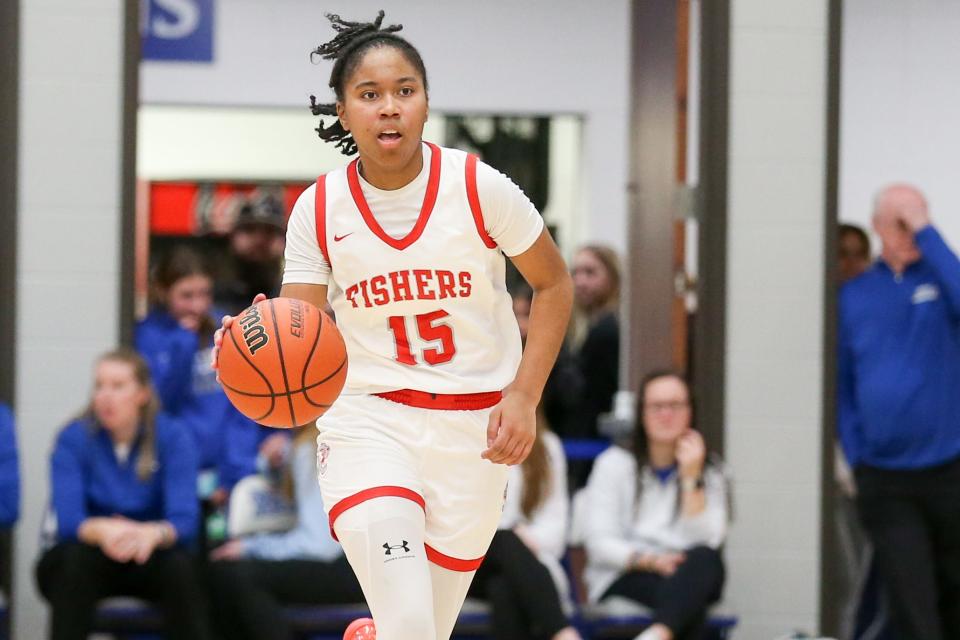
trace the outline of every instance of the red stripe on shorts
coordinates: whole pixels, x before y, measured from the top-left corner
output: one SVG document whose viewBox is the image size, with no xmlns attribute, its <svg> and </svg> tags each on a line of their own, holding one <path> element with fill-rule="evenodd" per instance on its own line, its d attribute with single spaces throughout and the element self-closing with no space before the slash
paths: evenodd
<svg viewBox="0 0 960 640">
<path fill-rule="evenodd" d="M 429 561 L 439 566 L 452 571 L 464 572 L 475 571 L 481 566 L 485 556 L 474 559 L 461 559 L 448 556 L 425 544 L 426 556 Z"/>
<path fill-rule="evenodd" d="M 423 497 L 415 491 L 399 486 L 382 486 L 366 489 L 341 500 L 334 505 L 329 514 L 329 522 L 330 530 L 334 540 L 338 540 L 334 528 L 335 521 L 343 512 L 368 500 L 380 497 L 397 497 L 411 500 L 425 509 L 425 502 Z M 461 559 L 446 555 L 425 544 L 425 550 L 428 561 L 452 571 L 465 572 L 474 571 L 479 568 L 485 556 L 474 559 Z"/>
<path fill-rule="evenodd" d="M 329 527 L 334 540 L 338 540 L 334 528 L 335 521 L 343 512 L 364 502 L 378 497 L 395 497 L 404 498 L 415 502 L 425 509 L 425 502 L 423 497 L 416 492 L 407 488 L 398 486 L 380 486 L 363 490 L 337 502 L 329 512 Z"/>
<path fill-rule="evenodd" d="M 441 410 L 476 410 L 490 408 L 499 403 L 502 398 L 502 392 L 498 391 L 467 394 L 437 394 L 408 389 L 402 389 L 393 391 L 373 394 L 379 397 L 398 403 L 418 408 Z"/>
</svg>

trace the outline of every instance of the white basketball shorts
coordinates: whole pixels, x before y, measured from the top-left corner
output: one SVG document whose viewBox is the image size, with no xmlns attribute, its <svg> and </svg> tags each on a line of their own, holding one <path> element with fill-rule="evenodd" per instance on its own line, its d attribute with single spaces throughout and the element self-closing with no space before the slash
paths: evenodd
<svg viewBox="0 0 960 640">
<path fill-rule="evenodd" d="M 337 517 L 346 510 L 373 498 L 389 496 L 415 501 L 424 509 L 426 554 L 429 561 L 453 571 L 472 571 L 478 568 L 501 518 L 509 467 L 480 458 L 486 446 L 486 431 L 492 407 L 463 410 L 421 408 L 371 395 L 346 395 L 340 397 L 329 411 L 318 420 L 318 473 L 324 504 L 333 530 Z"/>
</svg>

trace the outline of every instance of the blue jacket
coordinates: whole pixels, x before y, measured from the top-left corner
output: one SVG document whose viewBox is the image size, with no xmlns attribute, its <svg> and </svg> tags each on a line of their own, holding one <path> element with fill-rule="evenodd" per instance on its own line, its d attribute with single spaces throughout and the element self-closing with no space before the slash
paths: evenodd
<svg viewBox="0 0 960 640">
<path fill-rule="evenodd" d="M 260 444 L 271 431 L 247 418 L 234 408 L 216 380 L 215 371 L 209 366 L 212 344 L 200 345 L 197 334 L 180 326 L 177 321 L 164 310 L 156 309 L 137 325 L 135 336 L 136 348 L 147 360 L 158 393 L 165 411 L 183 422 L 191 432 L 198 448 L 200 469 L 216 469 L 220 486 L 230 489 L 239 479 L 256 472 L 256 459 Z"/>
<path fill-rule="evenodd" d="M 929 226 L 916 234 L 916 243 L 923 257 L 897 277 L 883 260 L 842 287 L 839 306 L 838 428 L 845 454 L 852 465 L 862 464 L 887 469 L 917 469 L 935 466 L 960 457 L 960 262 L 935 229 Z"/>
<path fill-rule="evenodd" d="M 156 421 L 156 470 L 148 480 L 142 482 L 137 475 L 137 461 L 140 455 L 139 438 L 134 444 L 126 461 L 122 463 L 116 456 L 113 443 L 106 431 L 95 426 L 91 419 L 81 418 L 67 425 L 58 436 L 51 459 L 52 506 L 56 517 L 58 541 L 77 541 L 79 527 L 86 518 L 119 515 L 138 521 L 167 520 L 176 528 L 179 544 L 188 545 L 196 538 L 199 520 L 199 505 L 196 498 L 197 458 L 192 441 L 181 425 L 161 415 Z"/>
<path fill-rule="evenodd" d="M 13 415 L 7 406 L 0 402 L 0 527 L 10 527 L 16 522 L 19 516 L 20 502 L 20 478 L 18 462 L 18 453 Z"/>
</svg>

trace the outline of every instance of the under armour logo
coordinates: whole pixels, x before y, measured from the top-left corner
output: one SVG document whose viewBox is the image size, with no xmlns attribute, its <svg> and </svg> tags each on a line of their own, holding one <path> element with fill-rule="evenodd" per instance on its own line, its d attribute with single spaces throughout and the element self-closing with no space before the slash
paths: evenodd
<svg viewBox="0 0 960 640">
<path fill-rule="evenodd" d="M 408 554 L 411 551 L 408 545 L 408 541 L 403 540 L 401 544 L 397 545 L 391 545 L 386 542 L 382 545 L 385 550 L 385 555 L 390 556 L 394 550 L 401 549 Z"/>
</svg>

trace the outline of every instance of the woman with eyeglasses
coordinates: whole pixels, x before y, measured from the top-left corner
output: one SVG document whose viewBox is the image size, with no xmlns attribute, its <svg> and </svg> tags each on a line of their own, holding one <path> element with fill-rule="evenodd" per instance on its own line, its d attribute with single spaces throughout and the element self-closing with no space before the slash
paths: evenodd
<svg viewBox="0 0 960 640">
<path fill-rule="evenodd" d="M 645 376 L 638 393 L 638 422 L 632 452 L 618 446 L 611 447 L 598 457 L 588 482 L 586 530 L 588 561 L 585 577 L 591 601 L 597 602 L 617 595 L 651 607 L 653 622 L 637 640 L 666 640 L 701 637 L 709 604 L 719 599 L 724 579 L 724 569 L 719 550 L 726 536 L 729 514 L 727 481 L 718 461 L 707 453 L 702 436 L 694 428 L 690 389 L 683 375 L 664 371 Z"/>
</svg>

